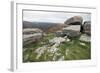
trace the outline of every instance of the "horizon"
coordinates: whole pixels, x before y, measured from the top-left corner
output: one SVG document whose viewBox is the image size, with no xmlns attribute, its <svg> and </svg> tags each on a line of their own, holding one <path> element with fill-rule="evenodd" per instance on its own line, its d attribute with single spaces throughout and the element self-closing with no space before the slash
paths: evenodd
<svg viewBox="0 0 100 73">
<path fill-rule="evenodd" d="M 63 23 L 70 18 L 74 16 L 81 16 L 83 18 L 83 22 L 86 21 L 91 21 L 91 14 L 89 13 L 78 13 L 74 12 L 76 13 L 73 13 L 69 12 L 71 13 L 67 12 L 66 13 L 60 12 L 52 12 L 38 11 L 23 11 L 23 21 L 36 22 L 43 22 L 47 23 L 45 22 L 54 23 Z"/>
</svg>

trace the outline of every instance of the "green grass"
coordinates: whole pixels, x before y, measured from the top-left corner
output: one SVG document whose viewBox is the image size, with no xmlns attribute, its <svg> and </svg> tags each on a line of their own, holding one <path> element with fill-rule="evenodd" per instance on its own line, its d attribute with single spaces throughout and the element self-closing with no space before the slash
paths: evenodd
<svg viewBox="0 0 100 73">
<path fill-rule="evenodd" d="M 63 43 L 60 45 L 60 49 L 61 53 L 65 56 L 65 60 L 77 60 L 86 59 L 90 59 L 91 58 L 91 54 L 90 56 L 91 53 L 91 49 L 90 51 L 91 46 L 90 48 L 90 42 L 81 42 L 85 44 L 85 45 L 86 46 L 80 45 L 81 40 L 80 42 L 78 39 L 73 39 L 73 40 L 69 42 Z M 66 49 L 70 50 L 69 51 L 67 55 L 65 55 Z"/>
<path fill-rule="evenodd" d="M 49 34 L 46 35 L 48 36 L 42 37 L 44 38 L 39 41 L 38 42 L 29 44 L 23 47 L 24 51 L 23 49 L 23 62 L 33 62 L 48 61 L 53 61 L 53 58 L 57 52 L 58 53 L 61 54 L 57 56 L 55 62 L 57 60 L 62 56 L 64 56 L 64 60 L 67 60 L 65 61 L 70 60 L 80 60 L 91 59 L 91 43 L 89 42 L 79 41 L 79 37 L 73 38 L 71 38 L 71 41 L 62 43 L 56 48 L 60 48 L 59 49 L 56 53 L 51 53 L 47 51 L 49 49 L 48 46 L 46 51 L 45 49 L 45 52 L 37 59 L 36 60 L 37 53 L 34 52 L 37 48 L 43 46 L 44 45 L 48 45 L 50 47 L 51 46 L 49 42 L 49 39 L 51 39 L 55 37 L 53 33 L 49 33 Z M 80 43 L 84 43 L 86 45 L 81 45 Z M 67 55 L 66 54 L 66 50 L 68 50 Z"/>
</svg>

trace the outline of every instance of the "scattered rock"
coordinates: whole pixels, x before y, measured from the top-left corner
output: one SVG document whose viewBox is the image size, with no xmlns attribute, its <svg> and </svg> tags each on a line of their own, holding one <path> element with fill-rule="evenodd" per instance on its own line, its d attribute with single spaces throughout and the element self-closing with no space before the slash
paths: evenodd
<svg viewBox="0 0 100 73">
<path fill-rule="evenodd" d="M 87 44 L 80 42 L 80 45 L 85 46 Z"/>
<path fill-rule="evenodd" d="M 91 41 L 91 37 L 85 34 L 81 35 L 81 36 L 79 40 L 82 41 L 90 42 Z"/>
<path fill-rule="evenodd" d="M 63 37 L 66 39 L 68 39 L 68 36 Z"/>
<path fill-rule="evenodd" d="M 60 56 L 62 54 L 60 53 L 55 53 L 56 56 Z"/>
<path fill-rule="evenodd" d="M 48 41 L 51 43 L 59 43 L 59 44 L 63 42 L 65 42 L 66 39 L 65 39 L 61 37 L 56 37 Z"/>
<path fill-rule="evenodd" d="M 47 46 L 42 46 L 44 47 L 40 47 L 35 50 L 35 53 L 39 54 L 36 56 L 36 60 L 37 59 L 44 53 L 47 48 Z"/>
<path fill-rule="evenodd" d="M 57 37 L 62 37 L 67 36 L 61 31 L 56 31 L 55 33 Z"/>
<path fill-rule="evenodd" d="M 68 55 L 69 49 L 66 49 L 66 55 Z"/>
<path fill-rule="evenodd" d="M 52 47 L 48 50 L 48 52 L 53 53 L 57 52 L 59 49 L 60 48 Z"/>
<path fill-rule="evenodd" d="M 69 42 L 71 40 L 67 38 L 67 40 L 65 41 Z"/>
</svg>

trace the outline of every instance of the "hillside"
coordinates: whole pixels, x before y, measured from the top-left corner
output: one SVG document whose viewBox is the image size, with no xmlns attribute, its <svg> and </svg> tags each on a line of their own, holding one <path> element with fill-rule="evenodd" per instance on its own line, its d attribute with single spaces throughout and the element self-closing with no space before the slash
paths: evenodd
<svg viewBox="0 0 100 73">
<path fill-rule="evenodd" d="M 57 23 L 53 23 L 43 22 L 35 22 L 23 21 L 23 28 L 38 28 L 45 32 L 53 32 L 59 30 L 61 30 L 64 25 L 64 24 Z M 55 27 L 56 27 L 56 28 L 55 29 Z"/>
</svg>

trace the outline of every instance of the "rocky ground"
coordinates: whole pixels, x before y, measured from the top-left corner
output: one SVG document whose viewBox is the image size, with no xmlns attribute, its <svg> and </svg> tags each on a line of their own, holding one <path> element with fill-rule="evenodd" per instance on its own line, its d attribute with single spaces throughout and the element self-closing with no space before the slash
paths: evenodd
<svg viewBox="0 0 100 73">
<path fill-rule="evenodd" d="M 23 62 L 33 62 L 48 61 L 56 61 L 71 60 L 77 60 L 90 59 L 91 57 L 90 53 L 91 54 L 90 50 L 91 52 L 90 42 L 90 38 L 85 35 L 81 35 L 78 37 L 69 39 L 67 36 L 63 37 L 57 37 L 52 33 L 48 33 L 50 34 L 46 34 L 45 37 L 44 37 L 38 42 L 29 44 L 25 46 L 24 45 L 23 54 Z M 86 41 L 87 40 L 89 41 Z"/>
</svg>

